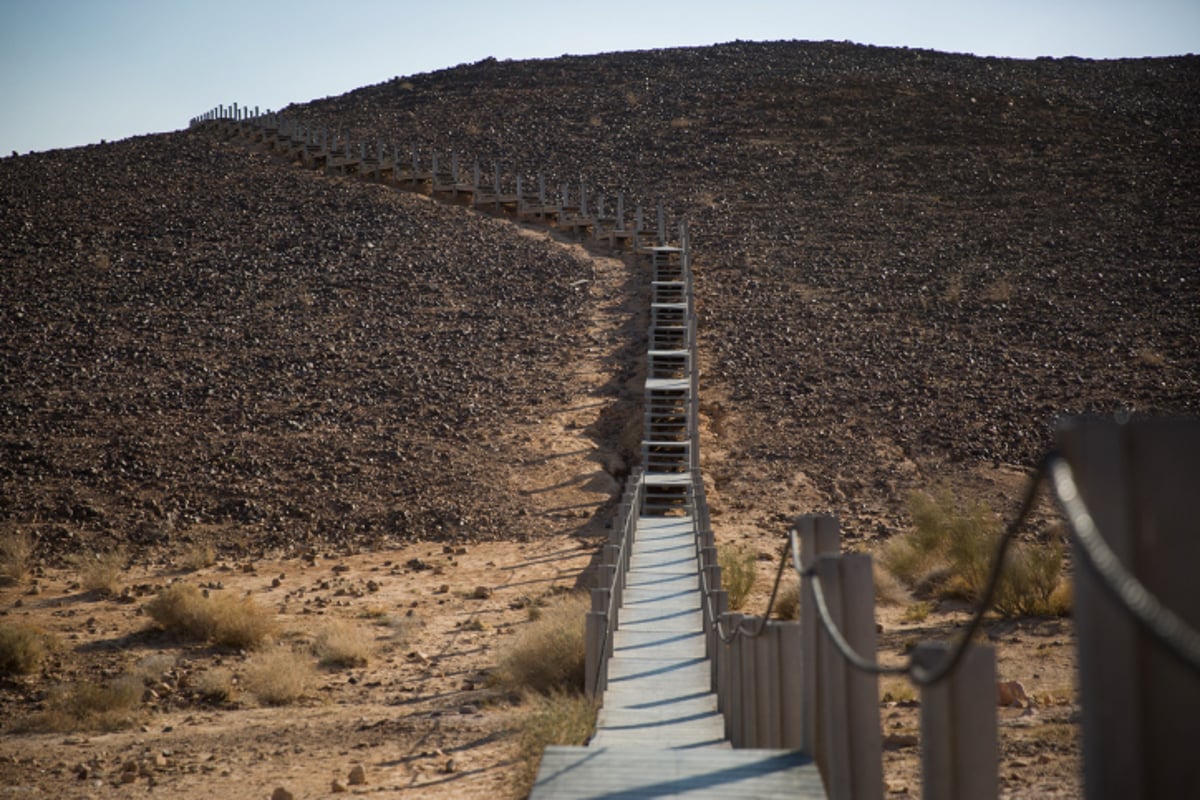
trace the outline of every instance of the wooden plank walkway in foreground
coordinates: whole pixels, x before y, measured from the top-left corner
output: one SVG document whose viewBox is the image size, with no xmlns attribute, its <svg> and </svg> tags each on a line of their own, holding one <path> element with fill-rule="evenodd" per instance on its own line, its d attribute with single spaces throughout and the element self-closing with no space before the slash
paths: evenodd
<svg viewBox="0 0 1200 800">
<path fill-rule="evenodd" d="M 711 664 L 705 652 L 698 559 L 691 516 L 642 516 L 638 520 L 602 706 L 598 716 L 596 733 L 587 747 L 547 747 L 530 799 L 536 800 L 581 800 L 585 798 L 825 798 L 819 771 L 809 757 L 799 751 L 732 749 L 724 734 L 724 721 L 711 685 Z"/>
</svg>

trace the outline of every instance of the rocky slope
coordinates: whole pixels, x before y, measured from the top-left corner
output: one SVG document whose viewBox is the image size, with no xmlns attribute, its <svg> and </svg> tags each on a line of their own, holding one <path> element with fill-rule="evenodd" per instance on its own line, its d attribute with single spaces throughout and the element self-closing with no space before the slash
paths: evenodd
<svg viewBox="0 0 1200 800">
<path fill-rule="evenodd" d="M 1200 57 L 1092 62 L 1077 59 L 1021 61 L 827 43 L 779 42 L 523 62 L 488 61 L 389 82 L 287 110 L 360 139 L 470 154 L 531 176 L 543 168 L 553 184 L 583 178 L 604 192 L 624 191 L 650 205 L 658 197 L 691 222 L 702 302 L 703 394 L 712 426 L 709 468 L 727 497 L 780 513 L 779 484 L 793 488 L 798 508 L 838 510 L 857 532 L 872 535 L 901 527 L 909 489 L 965 482 L 1001 506 L 1012 485 L 995 479 L 996 468 L 1023 471 L 1051 444 L 1054 421 L 1061 413 L 1196 413 L 1200 399 L 1200 278 L 1200 223 L 1192 212 L 1200 184 Z"/>
</svg>

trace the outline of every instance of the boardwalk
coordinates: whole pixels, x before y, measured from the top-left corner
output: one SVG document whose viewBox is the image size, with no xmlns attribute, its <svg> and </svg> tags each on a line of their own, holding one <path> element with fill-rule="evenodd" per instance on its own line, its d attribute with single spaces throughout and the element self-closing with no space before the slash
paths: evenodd
<svg viewBox="0 0 1200 800">
<path fill-rule="evenodd" d="M 798 751 L 730 749 L 711 680 L 711 662 L 706 658 L 695 538 L 691 516 L 642 516 L 638 521 L 608 679 L 594 737 L 588 747 L 553 747 L 546 750 L 531 798 L 542 800 L 577 798 L 658 797 L 715 798 L 825 798 L 820 775 L 810 759 Z"/>
</svg>

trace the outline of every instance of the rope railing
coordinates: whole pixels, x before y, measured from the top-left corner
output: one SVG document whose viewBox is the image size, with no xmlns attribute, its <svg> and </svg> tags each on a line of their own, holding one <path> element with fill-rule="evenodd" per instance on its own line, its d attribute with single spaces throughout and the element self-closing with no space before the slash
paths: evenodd
<svg viewBox="0 0 1200 800">
<path fill-rule="evenodd" d="M 988 580 L 969 621 L 942 663 L 932 670 L 910 659 L 905 666 L 882 666 L 873 659 L 855 651 L 830 616 L 827 601 L 816 569 L 801 567 L 795 529 L 789 532 L 789 546 L 796 575 L 810 579 L 820 621 L 844 659 L 858 670 L 877 675 L 906 675 L 918 686 L 932 686 L 946 679 L 957 668 L 990 608 L 1004 571 L 1004 560 L 1008 547 L 1026 521 L 1034 506 L 1042 484 L 1048 482 L 1090 567 L 1125 610 L 1138 624 L 1191 669 L 1200 673 L 1200 634 L 1162 603 L 1124 566 L 1104 541 L 1078 491 L 1069 465 L 1059 453 L 1053 451 L 1043 458 L 1029 484 L 1020 510 L 1000 538 L 991 562 Z"/>
</svg>

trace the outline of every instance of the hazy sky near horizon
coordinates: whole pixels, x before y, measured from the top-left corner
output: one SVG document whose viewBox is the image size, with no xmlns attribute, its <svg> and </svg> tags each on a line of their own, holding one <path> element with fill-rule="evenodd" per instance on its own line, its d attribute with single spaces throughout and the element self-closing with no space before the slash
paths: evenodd
<svg viewBox="0 0 1200 800">
<path fill-rule="evenodd" d="M 189 118 L 220 104 L 240 103 L 265 109 L 347 92 L 361 86 L 493 57 L 504 60 L 708 44 L 735 40 L 832 40 L 1020 58 L 1076 56 L 1095 59 L 1200 53 L 1200 0 L 1012 0 L 988 3 L 959 0 L 860 0 L 813 2 L 806 0 L 697 0 L 662 2 L 611 0 L 585 4 L 531 0 L 513 4 L 490 0 L 444 0 L 440 3 L 399 0 L 238 0 L 0 0 L 0 154 L 69 147 L 186 127 Z"/>
</svg>

